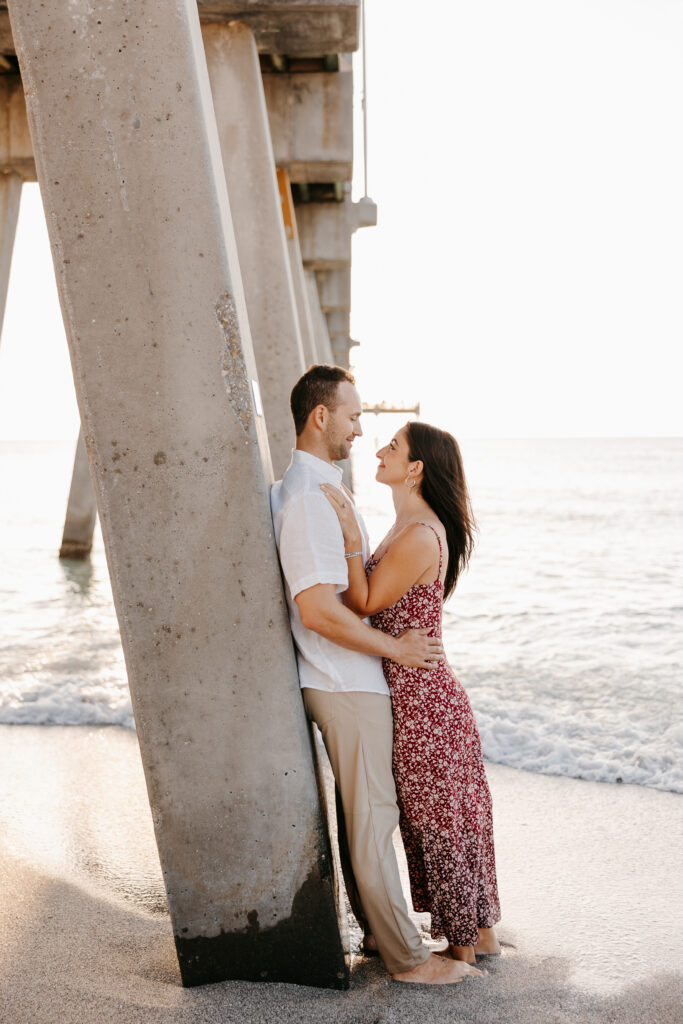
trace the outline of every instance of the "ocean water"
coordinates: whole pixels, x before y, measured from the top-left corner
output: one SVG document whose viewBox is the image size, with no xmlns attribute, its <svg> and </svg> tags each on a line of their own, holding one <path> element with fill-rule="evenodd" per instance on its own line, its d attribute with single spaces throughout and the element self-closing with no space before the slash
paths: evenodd
<svg viewBox="0 0 683 1024">
<path fill-rule="evenodd" d="M 450 662 L 470 695 L 487 759 L 531 771 L 683 791 L 683 439 L 481 440 L 461 444 L 480 533 L 475 554 L 444 614 L 444 640 Z M 60 562 L 57 558 L 75 446 L 62 442 L 0 443 L 0 470 L 4 496 L 0 513 L 0 724 L 117 724 L 134 727 L 102 541 L 98 531 L 91 563 Z M 353 461 L 357 495 L 375 544 L 392 522 L 389 490 L 374 482 L 374 447 L 394 428 L 389 417 L 371 418 Z"/>
</svg>

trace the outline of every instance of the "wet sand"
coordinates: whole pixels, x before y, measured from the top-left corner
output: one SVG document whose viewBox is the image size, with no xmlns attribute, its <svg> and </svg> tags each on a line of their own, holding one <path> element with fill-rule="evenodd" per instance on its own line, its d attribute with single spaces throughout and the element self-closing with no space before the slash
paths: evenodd
<svg viewBox="0 0 683 1024">
<path fill-rule="evenodd" d="M 618 786 L 536 775 L 494 765 L 487 765 L 494 799 L 494 816 L 503 919 L 498 932 L 505 945 L 501 959 L 487 962 L 489 977 L 442 989 L 392 983 L 377 960 L 353 955 L 351 990 L 339 992 L 286 985 L 231 982 L 184 991 L 180 984 L 136 738 L 123 728 L 0 727 L 0 868 L 3 896 L 0 905 L 0 1023 L 5 1024 L 133 1024 L 297 1022 L 355 1024 L 423 1021 L 489 1024 L 676 1024 L 683 1016 L 683 898 L 680 865 L 683 861 L 683 800 L 678 796 L 633 786 Z M 351 935 L 356 951 L 359 933 Z"/>
</svg>

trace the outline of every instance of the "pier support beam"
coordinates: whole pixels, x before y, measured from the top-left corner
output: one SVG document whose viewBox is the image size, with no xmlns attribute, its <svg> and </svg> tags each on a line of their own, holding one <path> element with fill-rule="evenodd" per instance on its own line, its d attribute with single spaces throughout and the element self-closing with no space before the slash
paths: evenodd
<svg viewBox="0 0 683 1024">
<path fill-rule="evenodd" d="M 298 234 L 295 209 L 288 172 L 284 169 L 278 167 L 277 180 L 289 260 L 300 327 L 304 356 L 305 368 L 319 362 L 313 323 L 308 298 Z"/>
<path fill-rule="evenodd" d="M 13 250 L 21 196 L 22 180 L 16 173 L 10 172 L 0 174 L 0 335 L 4 318 Z"/>
<path fill-rule="evenodd" d="M 92 550 L 93 538 L 97 514 L 96 503 L 90 476 L 88 458 L 82 431 L 80 429 L 77 444 L 62 541 L 59 554 L 59 558 L 86 559 Z"/>
<path fill-rule="evenodd" d="M 353 76 L 350 64 L 342 58 L 340 71 L 295 74 L 281 73 L 267 73 L 262 76 L 275 157 L 278 167 L 286 169 L 291 181 L 299 183 L 344 182 L 353 178 Z"/>
<path fill-rule="evenodd" d="M 288 240 L 288 250 L 295 296 L 301 330 L 305 369 L 312 365 L 320 362 L 317 350 L 316 340 L 308 298 L 308 291 L 306 285 L 298 241 L 296 236 Z"/>
<path fill-rule="evenodd" d="M 340 939 L 329 856 L 272 531 L 268 486 L 271 470 L 265 427 L 256 396 L 256 372 L 195 0 L 152 0 L 132 5 L 46 4 L 40 0 L 8 0 L 13 34 L 27 96 L 28 112 L 86 444 L 93 474 L 145 773 L 182 978 L 186 985 L 236 978 L 344 987 L 348 977 Z"/>
<path fill-rule="evenodd" d="M 290 390 L 305 369 L 301 334 L 276 177 L 276 172 L 257 50 L 251 30 L 244 24 L 233 22 L 226 24 L 205 24 L 202 29 L 228 191 L 267 428 L 275 478 L 282 476 L 290 461 L 294 438 L 289 399 Z"/>
<path fill-rule="evenodd" d="M 316 348 L 320 362 L 329 364 L 333 362 L 332 353 L 326 318 L 321 308 L 319 291 L 315 273 L 311 270 L 306 270 L 305 275 L 309 305 L 316 343 Z"/>
</svg>

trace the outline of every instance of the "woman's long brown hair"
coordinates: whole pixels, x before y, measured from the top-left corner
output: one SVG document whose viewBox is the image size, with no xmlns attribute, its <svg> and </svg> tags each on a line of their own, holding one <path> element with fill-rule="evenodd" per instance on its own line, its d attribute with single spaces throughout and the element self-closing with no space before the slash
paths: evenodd
<svg viewBox="0 0 683 1024">
<path fill-rule="evenodd" d="M 446 529 L 448 562 L 444 583 L 444 597 L 448 598 L 454 590 L 460 574 L 467 566 L 473 549 L 476 528 L 465 477 L 461 453 L 457 442 L 452 435 L 436 427 L 414 420 L 407 423 L 407 435 L 410 461 L 423 461 L 423 476 L 419 492 Z"/>
</svg>

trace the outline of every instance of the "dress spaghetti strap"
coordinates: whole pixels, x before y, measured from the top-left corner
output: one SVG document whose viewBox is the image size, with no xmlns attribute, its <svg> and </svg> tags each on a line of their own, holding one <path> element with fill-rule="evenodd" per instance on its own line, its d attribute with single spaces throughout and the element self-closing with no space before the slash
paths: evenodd
<svg viewBox="0 0 683 1024">
<path fill-rule="evenodd" d="M 438 533 L 434 527 L 430 524 L 426 522 L 419 522 L 419 525 L 424 525 L 431 529 L 434 533 L 437 539 L 440 554 L 438 574 L 437 579 L 434 583 L 441 582 L 441 573 L 443 561 L 442 543 Z"/>
</svg>

